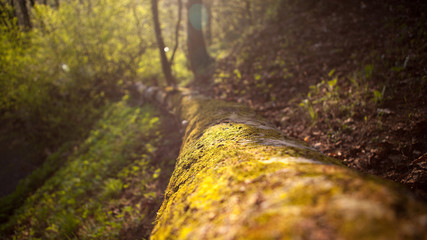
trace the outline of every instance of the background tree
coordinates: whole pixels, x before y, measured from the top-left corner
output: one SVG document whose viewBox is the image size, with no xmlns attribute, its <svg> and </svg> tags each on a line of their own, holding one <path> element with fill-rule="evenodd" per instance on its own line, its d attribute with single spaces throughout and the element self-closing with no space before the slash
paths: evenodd
<svg viewBox="0 0 427 240">
<path fill-rule="evenodd" d="M 207 83 L 209 79 L 210 72 L 209 67 L 213 63 L 213 59 L 209 55 L 207 51 L 205 42 L 203 34 L 202 13 L 202 0 L 189 0 L 187 3 L 187 43 L 188 53 L 191 69 L 195 77 L 196 83 L 199 85 L 203 85 Z"/>
<path fill-rule="evenodd" d="M 21 19 L 22 23 L 21 23 L 25 30 L 27 30 L 31 28 L 32 27 L 29 13 L 26 2 L 26 0 L 17 0 L 19 6 Z"/>
<path fill-rule="evenodd" d="M 165 77 L 166 81 L 168 85 L 176 85 L 176 82 L 173 76 L 171 71 L 171 67 L 170 63 L 167 58 L 165 52 L 165 46 L 163 38 L 161 32 L 161 28 L 159 20 L 158 7 L 158 0 L 151 0 L 151 6 L 153 18 L 155 34 L 160 55 L 163 73 Z"/>
</svg>

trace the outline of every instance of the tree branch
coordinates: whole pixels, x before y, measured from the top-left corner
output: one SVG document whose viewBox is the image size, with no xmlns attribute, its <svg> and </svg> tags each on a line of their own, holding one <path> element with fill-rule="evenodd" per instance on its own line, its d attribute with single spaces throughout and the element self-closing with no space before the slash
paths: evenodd
<svg viewBox="0 0 427 240">
<path fill-rule="evenodd" d="M 181 24 L 182 16 L 182 0 L 178 0 L 178 20 L 176 25 L 175 34 L 175 47 L 174 47 L 172 55 L 169 61 L 172 66 L 174 59 L 174 58 L 179 45 L 179 29 Z"/>
</svg>

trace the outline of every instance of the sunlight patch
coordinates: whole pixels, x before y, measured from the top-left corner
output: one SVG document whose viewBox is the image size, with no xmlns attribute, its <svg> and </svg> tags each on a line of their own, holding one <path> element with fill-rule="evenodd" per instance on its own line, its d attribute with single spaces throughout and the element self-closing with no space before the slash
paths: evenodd
<svg viewBox="0 0 427 240">
<path fill-rule="evenodd" d="M 283 163 L 296 163 L 315 164 L 325 164 L 324 162 L 318 161 L 316 160 L 299 157 L 273 157 L 267 160 L 260 160 L 261 162 L 266 163 L 276 163 L 278 162 Z"/>
<path fill-rule="evenodd" d="M 317 150 L 313 148 L 299 143 L 291 140 L 285 140 L 266 138 L 259 138 L 254 142 L 261 144 L 261 145 L 272 146 L 285 146 L 299 148 L 305 149 L 312 150 L 317 152 Z"/>
</svg>

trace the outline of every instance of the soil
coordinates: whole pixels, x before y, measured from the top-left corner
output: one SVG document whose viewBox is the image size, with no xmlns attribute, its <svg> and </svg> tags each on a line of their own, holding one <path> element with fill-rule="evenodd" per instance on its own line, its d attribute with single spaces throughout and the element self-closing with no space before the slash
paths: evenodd
<svg viewBox="0 0 427 240">
<path fill-rule="evenodd" d="M 281 5 L 277 16 L 263 24 L 264 28 L 253 33 L 239 42 L 227 57 L 218 61 L 213 91 L 208 92 L 215 98 L 236 101 L 250 105 L 288 135 L 306 141 L 328 155 L 341 159 L 349 167 L 405 184 L 423 199 L 427 200 L 427 107 L 425 94 L 427 89 L 427 20 L 425 12 L 427 5 L 426 1 L 345 1 L 325 0 L 319 1 L 305 0 Z"/>
</svg>

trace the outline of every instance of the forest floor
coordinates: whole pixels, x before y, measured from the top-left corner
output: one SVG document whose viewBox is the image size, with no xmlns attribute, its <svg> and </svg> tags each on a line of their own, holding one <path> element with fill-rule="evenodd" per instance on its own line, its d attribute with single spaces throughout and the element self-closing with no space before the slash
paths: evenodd
<svg viewBox="0 0 427 240">
<path fill-rule="evenodd" d="M 425 94 L 427 89 L 427 18 L 423 9 L 427 9 L 426 3 L 419 1 L 390 1 L 386 4 L 381 1 L 298 1 L 293 5 L 282 5 L 278 16 L 265 23 L 263 29 L 256 29 L 239 40 L 228 56 L 218 61 L 215 82 L 211 95 L 216 98 L 241 102 L 251 106 L 275 124 L 286 134 L 305 141 L 314 146 L 326 154 L 340 159 L 349 167 L 405 184 L 421 197 L 427 200 L 427 107 Z"/>
<path fill-rule="evenodd" d="M 427 201 L 427 107 L 425 94 L 427 90 L 427 17 L 423 10 L 427 8 L 427 3 L 418 0 L 408 1 L 399 0 L 383 1 L 366 1 L 306 0 L 287 5 L 283 4 L 278 10 L 278 15 L 252 29 L 238 39 L 226 58 L 217 60 L 215 82 L 209 94 L 214 98 L 235 101 L 251 106 L 273 123 L 286 134 L 306 142 L 328 155 L 340 159 L 348 166 L 354 169 L 405 184 L 419 196 Z M 62 205 L 77 210 L 74 215 L 62 215 L 58 203 L 59 194 L 49 188 L 49 183 L 35 195 L 43 199 L 39 206 L 30 202 L 18 213 L 24 215 L 20 235 L 25 236 L 33 230 L 38 234 L 59 238 L 56 224 L 70 225 L 69 233 L 92 234 L 93 230 L 100 236 L 121 235 L 126 238 L 149 236 L 153 219 L 163 197 L 162 192 L 168 181 L 180 145 L 177 122 L 165 121 L 163 128 L 168 143 L 159 140 L 158 145 L 147 144 L 139 138 L 146 133 L 133 136 L 135 121 L 130 111 L 128 121 L 123 121 L 123 112 L 128 108 L 118 107 L 117 123 L 111 120 L 109 128 L 94 129 L 88 142 L 80 148 L 74 148 L 78 155 L 71 159 L 75 166 L 93 164 L 94 174 L 103 176 L 101 180 L 93 178 L 89 173 L 84 179 L 79 168 L 61 171 L 50 179 L 58 182 L 56 191 L 66 194 L 61 199 L 78 199 Z M 118 166 L 110 168 L 109 160 L 129 152 L 130 159 L 123 159 L 123 168 L 119 171 Z M 127 165 L 127 161 L 136 158 L 129 149 L 128 142 L 136 144 L 133 148 L 141 150 L 147 148 L 147 154 L 136 151 L 141 158 Z M 88 205 L 94 215 L 79 223 L 69 219 L 86 219 L 78 214 L 85 212 Z M 13 206 L 0 213 L 7 220 L 10 212 L 21 205 L 12 197 Z M 98 172 L 95 159 L 99 159 L 106 167 Z M 28 192 L 16 193 L 17 199 L 33 190 L 23 189 Z M 12 172 L 3 171 L 5 178 L 12 179 Z M 66 190 L 67 184 L 75 186 L 75 192 Z M 35 166 L 25 165 L 26 171 L 31 172 Z M 150 218 L 135 218 L 142 212 Z M 28 209 L 36 217 L 29 221 Z M 110 123 L 109 118 L 100 120 L 103 124 Z M 58 159 L 68 159 L 68 156 L 56 155 Z M 53 214 L 47 223 L 46 213 Z M 122 136 L 125 132 L 129 133 L 129 138 Z M 112 156 L 97 155 L 106 152 Z M 82 189 L 88 193 L 79 195 Z M 158 175 L 160 170 L 167 174 Z M 3 184 L 11 185 L 11 180 Z M 117 136 L 109 132 L 118 132 Z M 13 176 L 16 180 L 22 176 Z"/>
</svg>

